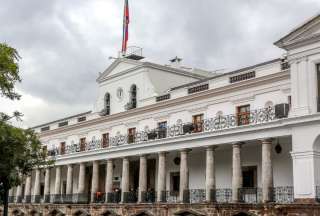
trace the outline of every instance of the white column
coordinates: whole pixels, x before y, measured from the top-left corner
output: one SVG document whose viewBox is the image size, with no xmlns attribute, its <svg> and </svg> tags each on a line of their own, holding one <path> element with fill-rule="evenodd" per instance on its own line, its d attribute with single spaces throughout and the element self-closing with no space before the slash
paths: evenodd
<svg viewBox="0 0 320 216">
<path fill-rule="evenodd" d="M 271 192 L 273 185 L 273 180 L 272 161 L 271 156 L 272 144 L 272 140 L 270 139 L 264 139 L 266 140 L 261 140 L 262 146 L 262 200 L 263 202 L 267 202 L 271 201 Z"/>
<path fill-rule="evenodd" d="M 40 194 L 40 169 L 36 169 L 35 171 L 35 175 L 34 188 L 33 195 L 35 196 L 34 198 L 34 202 L 39 202 L 40 200 L 40 196 L 39 198 Z"/>
<path fill-rule="evenodd" d="M 56 169 L 55 184 L 55 189 L 54 191 L 55 195 L 60 195 L 61 193 L 61 166 L 57 166 Z"/>
<path fill-rule="evenodd" d="M 217 148 L 213 146 L 206 148 L 206 200 L 207 202 L 211 202 L 215 201 L 215 148 Z"/>
<path fill-rule="evenodd" d="M 83 161 L 81 164 L 80 162 L 79 175 L 78 190 L 78 194 L 84 194 L 85 190 L 85 164 Z"/>
<path fill-rule="evenodd" d="M 50 168 L 46 168 L 45 173 L 45 177 L 44 190 L 45 202 L 49 202 L 50 200 L 50 196 L 49 198 L 50 192 Z"/>
<path fill-rule="evenodd" d="M 95 196 L 99 189 L 99 161 L 93 161 L 92 177 L 91 192 L 91 202 L 95 202 L 94 201 Z"/>
<path fill-rule="evenodd" d="M 157 197 L 157 201 L 160 202 L 165 202 L 166 184 L 166 152 L 160 152 L 159 155 L 158 168 L 158 172 Z"/>
<path fill-rule="evenodd" d="M 15 202 L 18 203 L 20 203 L 22 198 L 22 186 L 20 185 L 17 186 L 16 194 L 16 198 Z"/>
<path fill-rule="evenodd" d="M 112 193 L 113 185 L 113 161 L 114 160 L 110 159 L 107 161 L 106 172 L 106 178 L 105 183 L 106 181 L 105 188 L 106 198 L 106 202 L 110 202 L 110 193 Z"/>
<path fill-rule="evenodd" d="M 66 192 L 67 195 L 71 195 L 73 193 L 72 189 L 73 185 L 73 164 L 68 164 L 67 169 L 67 177 Z"/>
<path fill-rule="evenodd" d="M 233 166 L 232 172 L 232 201 L 234 202 L 238 202 L 239 200 L 239 190 L 242 186 L 242 175 L 241 156 L 241 143 L 235 143 L 237 144 L 233 144 L 233 155 L 232 168 Z"/>
<path fill-rule="evenodd" d="M 26 177 L 25 190 L 25 200 L 26 202 L 30 202 L 31 196 L 31 174 Z"/>
<path fill-rule="evenodd" d="M 121 187 L 121 191 L 122 193 L 121 198 L 121 202 L 125 202 L 127 201 L 125 195 L 123 195 L 127 192 L 129 192 L 129 162 L 128 158 L 123 158 L 122 176 Z"/>
<path fill-rule="evenodd" d="M 146 201 L 145 192 L 147 192 L 147 159 L 145 155 L 141 155 L 140 158 L 139 178 L 139 189 L 138 198 L 138 202 L 144 202 Z"/>
<path fill-rule="evenodd" d="M 186 199 L 186 198 L 188 191 L 187 191 L 189 188 L 189 177 L 188 160 L 188 154 L 189 150 L 185 149 L 180 152 L 181 163 L 180 161 L 180 187 L 179 196 L 180 202 L 188 201 Z"/>
</svg>

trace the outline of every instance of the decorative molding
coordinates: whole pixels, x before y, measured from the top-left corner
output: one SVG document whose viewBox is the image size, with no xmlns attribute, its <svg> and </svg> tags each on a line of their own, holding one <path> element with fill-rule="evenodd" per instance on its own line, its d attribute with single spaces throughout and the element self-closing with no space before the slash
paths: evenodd
<svg viewBox="0 0 320 216">
<path fill-rule="evenodd" d="M 209 89 L 201 94 L 193 94 L 189 95 L 166 101 L 160 102 L 150 105 L 134 109 L 124 112 L 114 114 L 109 116 L 105 116 L 89 120 L 76 124 L 71 125 L 61 128 L 54 129 L 49 131 L 43 132 L 38 135 L 42 138 L 54 135 L 63 135 L 69 131 L 73 131 L 74 134 L 78 132 L 74 130 L 88 130 L 88 127 L 93 127 L 97 129 L 103 124 L 110 123 L 110 126 L 122 125 L 119 121 L 129 120 L 127 119 L 131 117 L 137 118 L 136 116 L 140 114 L 144 116 L 149 115 L 155 115 L 149 112 L 151 112 L 184 104 L 214 97 L 220 95 L 232 92 L 236 92 L 240 90 L 247 89 L 251 87 L 255 87 L 260 86 L 263 84 L 272 83 L 276 81 L 288 80 L 290 75 L 289 71 L 284 71 L 277 73 L 241 82 L 213 89 Z"/>
<path fill-rule="evenodd" d="M 253 95 L 247 95 L 236 97 L 231 98 L 230 101 L 231 102 L 235 105 L 237 105 L 253 101 L 255 99 L 255 95 L 251 94 Z"/>
</svg>

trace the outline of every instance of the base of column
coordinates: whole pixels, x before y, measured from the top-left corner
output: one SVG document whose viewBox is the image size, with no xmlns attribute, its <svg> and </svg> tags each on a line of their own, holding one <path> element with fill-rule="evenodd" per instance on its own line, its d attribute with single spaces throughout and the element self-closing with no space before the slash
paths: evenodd
<svg viewBox="0 0 320 216">
<path fill-rule="evenodd" d="M 157 193 L 157 202 L 162 203 L 168 202 L 167 201 L 166 191 L 160 191 L 160 193 Z"/>
<path fill-rule="evenodd" d="M 184 196 L 180 197 L 180 202 L 183 203 L 190 203 L 190 191 L 189 190 L 185 190 L 183 191 L 183 195 Z"/>
<path fill-rule="evenodd" d="M 318 203 L 316 199 L 314 198 L 301 198 L 297 199 L 294 199 L 294 203 L 301 204 L 314 204 Z"/>
<path fill-rule="evenodd" d="M 206 201 L 208 203 L 212 203 L 216 202 L 216 190 L 214 189 L 210 189 L 209 191 L 209 195 L 207 195 L 208 197 Z"/>
</svg>

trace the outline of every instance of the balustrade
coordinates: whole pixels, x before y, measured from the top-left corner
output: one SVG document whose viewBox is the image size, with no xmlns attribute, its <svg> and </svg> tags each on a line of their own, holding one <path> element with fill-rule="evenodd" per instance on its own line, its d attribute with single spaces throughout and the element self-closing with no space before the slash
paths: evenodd
<svg viewBox="0 0 320 216">
<path fill-rule="evenodd" d="M 194 133 L 211 132 L 225 129 L 234 128 L 240 126 L 246 125 L 259 124 L 268 122 L 272 121 L 276 119 L 275 114 L 275 107 L 270 107 L 261 109 L 253 110 L 245 114 L 234 114 L 222 116 L 218 116 L 213 118 L 205 119 L 201 122 L 193 123 L 184 123 L 176 124 L 169 126 L 165 128 L 157 128 L 150 130 L 142 131 L 138 131 L 133 134 L 118 135 L 113 137 L 109 137 L 108 145 L 103 145 L 106 141 L 102 139 L 92 140 L 88 142 L 71 144 L 66 146 L 63 153 L 65 154 L 69 154 L 100 149 L 119 146 L 129 144 L 127 145 L 131 145 L 137 143 L 141 143 L 161 139 L 171 138 L 179 136 L 183 136 Z M 48 149 L 48 155 L 53 156 L 62 155 L 58 148 Z"/>
</svg>

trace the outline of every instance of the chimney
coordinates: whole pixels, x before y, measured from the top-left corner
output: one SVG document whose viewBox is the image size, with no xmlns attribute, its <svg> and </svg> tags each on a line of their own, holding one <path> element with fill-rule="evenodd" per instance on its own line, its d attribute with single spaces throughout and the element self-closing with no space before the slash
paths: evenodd
<svg viewBox="0 0 320 216">
<path fill-rule="evenodd" d="M 170 64 L 172 67 L 179 68 L 180 67 L 180 63 L 182 60 L 182 58 L 179 58 L 177 55 L 176 57 L 170 60 L 168 60 L 172 63 Z"/>
</svg>

